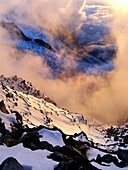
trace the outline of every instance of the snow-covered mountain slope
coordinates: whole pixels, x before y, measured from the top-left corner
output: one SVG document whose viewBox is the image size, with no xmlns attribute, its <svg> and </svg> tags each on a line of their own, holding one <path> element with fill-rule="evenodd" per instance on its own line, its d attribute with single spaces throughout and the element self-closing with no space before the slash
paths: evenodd
<svg viewBox="0 0 128 170">
<path fill-rule="evenodd" d="M 47 99 L 46 95 L 41 93 L 37 90 L 29 83 L 22 79 L 15 76 L 10 78 L 6 78 L 3 76 L 1 76 L 0 81 L 1 81 L 0 88 L 0 96 L 1 100 L 3 100 L 7 110 L 9 114 L 5 114 L 1 113 L 3 117 L 4 119 L 4 117 L 9 120 L 13 121 L 15 112 L 19 112 L 19 113 L 23 118 L 23 123 L 28 125 L 30 127 L 35 127 L 40 125 L 44 125 L 48 127 L 53 127 L 55 126 L 59 128 L 64 132 L 68 134 L 72 134 L 81 132 L 83 128 L 85 131 L 90 131 L 90 129 L 86 122 L 86 121 L 83 116 L 76 113 L 71 112 L 66 109 L 62 108 L 60 108 L 53 103 L 49 102 L 52 100 L 47 101 L 44 99 Z M 13 122 L 10 121 L 8 124 Z M 9 128 L 8 125 L 7 128 Z"/>
<path fill-rule="evenodd" d="M 35 89 L 32 85 L 32 84 L 26 81 L 21 78 L 18 78 L 16 75 L 10 78 L 6 78 L 2 75 L 0 76 L 0 80 L 1 84 L 3 81 L 4 85 L 6 85 L 10 87 L 10 88 L 17 91 L 22 92 L 25 94 L 33 95 L 35 97 L 41 99 L 39 98 L 43 98 L 44 100 L 54 104 L 55 106 L 56 104 L 56 103 L 52 101 L 49 97 L 42 93 L 38 90 Z"/>
<path fill-rule="evenodd" d="M 40 143 L 37 144 L 36 148 L 40 147 L 51 151 L 52 147 L 63 147 L 65 144 L 64 137 L 67 141 L 70 135 L 81 132 L 83 128 L 92 133 L 88 135 L 93 138 L 93 130 L 90 129 L 83 117 L 83 116 L 76 113 L 72 113 L 65 109 L 60 108 L 53 104 L 49 102 L 45 101 L 44 97 L 45 95 L 39 98 L 33 96 L 36 90 L 31 84 L 15 76 L 11 78 L 6 78 L 3 76 L 1 76 L 0 93 L 0 100 L 1 98 L 0 106 L 0 116 L 1 120 L 0 124 L 1 142 L 8 146 L 12 146 L 12 148 L 8 148 L 2 145 L 0 149 L 3 153 L 1 157 L 0 162 L 1 162 L 8 157 L 13 157 L 17 159 L 25 167 L 32 167 L 32 169 L 39 169 L 37 170 L 46 169 L 51 169 L 58 164 L 51 161 L 49 164 L 49 158 L 47 161 L 47 156 L 50 155 L 50 152 L 43 150 L 44 151 L 32 151 L 24 148 L 21 144 L 14 146 L 22 141 L 24 146 L 33 149 L 33 144 L 32 146 L 28 141 L 27 146 L 24 141 L 29 137 L 26 138 L 27 130 L 31 128 L 36 128 L 40 127 L 38 131 L 37 131 L 40 137 Z M 65 138 L 63 133 L 68 134 Z M 32 135 L 36 140 L 36 135 Z M 15 155 L 15 152 L 17 152 L 20 154 Z M 29 155 L 33 155 L 32 157 L 28 158 Z M 47 129 L 48 128 L 53 128 L 53 130 Z M 38 157 L 37 158 L 33 161 L 34 157 Z M 42 158 L 43 162 L 39 163 Z M 33 95 L 31 94 L 33 89 Z M 18 138 L 19 134 L 21 138 Z M 37 145 L 42 143 L 43 145 Z M 29 159 L 24 159 L 26 157 Z M 42 127 L 45 126 L 46 128 Z M 18 136 L 17 135 L 18 132 Z M 35 150 L 35 146 L 34 149 Z"/>
<path fill-rule="evenodd" d="M 72 170 L 75 162 L 76 169 L 80 169 L 81 165 L 85 170 L 87 169 L 89 170 L 98 169 L 94 167 L 97 167 L 100 169 L 118 169 L 116 170 L 123 168 L 127 169 L 128 143 L 127 139 L 128 130 L 127 126 L 117 127 L 117 126 L 108 128 L 100 131 L 88 124 L 87 120 L 85 120 L 83 116 L 79 114 L 71 112 L 63 108 L 60 108 L 54 104 L 45 100 L 46 97 L 45 94 L 35 95 L 36 89 L 30 83 L 15 76 L 10 78 L 7 78 L 1 75 L 0 80 L 0 135 L 0 144 L 3 144 L 7 146 L 0 146 L 0 150 L 2 153 L 0 157 L 0 164 L 5 159 L 9 157 L 13 157 L 19 161 L 23 165 L 24 169 L 29 168 L 35 170 L 49 169 L 59 168 L 62 169 L 63 164 L 65 170 L 68 165 Z M 105 164 L 111 165 L 106 167 Z M 14 153 L 18 152 L 18 154 Z"/>
</svg>

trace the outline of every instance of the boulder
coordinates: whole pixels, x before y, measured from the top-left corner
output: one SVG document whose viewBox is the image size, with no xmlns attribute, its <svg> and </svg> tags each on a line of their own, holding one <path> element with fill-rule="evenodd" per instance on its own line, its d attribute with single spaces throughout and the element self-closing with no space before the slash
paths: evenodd
<svg viewBox="0 0 128 170">
<path fill-rule="evenodd" d="M 16 143 L 15 139 L 8 133 L 6 133 L 6 134 L 2 136 L 2 144 L 3 142 L 6 146 L 10 147 L 15 145 Z"/>
<path fill-rule="evenodd" d="M 42 150 L 46 149 L 50 151 L 53 151 L 54 149 L 54 147 L 46 141 L 44 141 L 40 142 L 37 146 L 38 149 L 42 149 Z"/>
<path fill-rule="evenodd" d="M 19 112 L 15 111 L 12 111 L 13 114 L 14 112 L 16 117 L 17 123 L 22 124 L 23 124 L 23 119 Z"/>
<path fill-rule="evenodd" d="M 125 136 L 124 137 L 124 144 L 128 144 L 128 135 L 127 135 Z"/>
<path fill-rule="evenodd" d="M 123 161 L 128 163 L 128 150 L 126 150 L 118 149 L 117 155 L 119 159 Z"/>
<path fill-rule="evenodd" d="M 102 157 L 98 154 L 97 159 L 96 157 L 96 161 L 99 163 L 103 163 L 102 162 L 110 164 L 110 163 L 114 162 L 118 162 L 117 158 L 116 157 L 111 155 L 112 154 L 107 154 Z"/>
<path fill-rule="evenodd" d="M 8 110 L 7 110 L 3 100 L 0 102 L 0 110 L 4 113 L 9 114 Z"/>
<path fill-rule="evenodd" d="M 10 92 L 9 91 L 6 95 L 6 98 L 13 98 L 13 94 Z"/>
<path fill-rule="evenodd" d="M 47 158 L 50 158 L 54 160 L 59 162 L 58 166 L 54 169 L 57 170 L 71 170 L 69 169 L 78 170 L 98 170 L 97 168 L 92 165 L 86 157 L 82 155 L 79 151 L 74 148 L 70 146 L 66 145 L 67 146 L 64 146 L 53 153 Z"/>
<path fill-rule="evenodd" d="M 15 158 L 11 157 L 8 158 L 2 162 L 2 164 L 0 166 L 0 170 L 24 170 L 24 168 Z"/>
<path fill-rule="evenodd" d="M 39 149 L 38 144 L 39 146 L 40 142 L 39 138 L 43 136 L 40 136 L 37 131 L 32 131 L 34 132 L 29 132 L 22 137 L 18 142 L 21 143 L 23 143 L 23 146 L 32 149 L 30 150 L 34 150 Z"/>
<path fill-rule="evenodd" d="M 96 160 L 94 160 L 94 161 L 103 166 L 109 166 L 110 163 L 114 163 L 117 167 L 123 168 L 127 166 L 126 162 L 124 161 L 118 161 L 117 157 L 110 154 L 107 154 L 103 156 L 100 156 L 100 154 L 98 154 Z M 106 163 L 108 164 L 103 164 Z"/>
<path fill-rule="evenodd" d="M 50 154 L 51 155 L 47 157 L 56 161 L 59 162 L 63 161 L 61 162 L 65 161 L 66 162 L 70 159 L 68 157 L 63 154 L 56 151 L 54 153 Z"/>
<path fill-rule="evenodd" d="M 3 120 L 0 118 L 0 133 L 3 135 L 7 133 L 8 132 L 5 127 L 5 123 L 1 121 Z"/>
</svg>

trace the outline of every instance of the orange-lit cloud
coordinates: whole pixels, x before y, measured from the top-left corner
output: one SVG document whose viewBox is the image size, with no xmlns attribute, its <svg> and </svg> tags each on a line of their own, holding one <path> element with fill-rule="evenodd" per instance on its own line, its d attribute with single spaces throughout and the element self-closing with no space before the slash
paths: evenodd
<svg viewBox="0 0 128 170">
<path fill-rule="evenodd" d="M 0 69 L 0 74 L 4 74 L 8 76 L 16 74 L 32 82 L 35 86 L 43 91 L 56 102 L 61 106 L 71 109 L 72 111 L 81 113 L 85 115 L 90 114 L 93 116 L 99 117 L 103 120 L 109 121 L 114 120 L 118 121 L 122 117 L 127 115 L 128 105 L 128 93 L 127 95 L 128 87 L 128 59 L 127 44 L 128 40 L 127 36 L 128 28 L 127 24 L 128 20 L 127 9 L 127 1 L 120 0 L 119 2 L 118 0 L 111 4 L 114 11 L 114 17 L 112 29 L 112 33 L 116 37 L 116 41 L 118 48 L 118 53 L 117 58 L 115 61 L 116 66 L 114 71 L 107 75 L 106 77 L 94 76 L 80 74 L 76 76 L 68 78 L 63 81 L 59 79 L 53 80 L 47 79 L 46 76 L 48 74 L 50 78 L 51 71 L 49 67 L 44 63 L 42 58 L 40 58 L 34 54 L 26 51 L 26 53 L 21 53 L 14 48 L 14 41 L 13 43 L 9 40 L 7 32 L 0 26 L 0 56 L 1 60 Z M 30 0 L 15 0 L 11 1 L 7 0 L 0 0 L 0 19 L 2 19 L 5 13 L 10 9 L 17 7 L 18 11 L 23 11 L 27 13 L 30 19 L 29 21 L 25 20 L 21 22 L 28 22 L 28 24 L 34 24 L 37 26 L 48 28 L 52 28 L 54 31 L 60 28 L 70 29 L 78 29 L 77 28 L 81 22 L 81 12 L 85 4 L 86 0 L 67 0 L 63 1 L 57 0 L 38 0 L 38 2 L 33 0 L 29 1 Z M 120 2 L 123 11 L 116 7 L 120 7 Z M 62 53 L 65 49 L 62 49 Z M 110 2 L 106 0 L 107 3 Z"/>
</svg>

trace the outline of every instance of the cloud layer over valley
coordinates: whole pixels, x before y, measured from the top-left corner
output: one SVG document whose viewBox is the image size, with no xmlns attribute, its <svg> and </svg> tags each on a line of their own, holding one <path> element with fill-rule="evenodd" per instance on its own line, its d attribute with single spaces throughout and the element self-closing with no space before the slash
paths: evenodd
<svg viewBox="0 0 128 170">
<path fill-rule="evenodd" d="M 97 5 L 93 0 L 89 3 L 84 0 L 66 0 L 62 2 L 58 0 L 40 0 L 36 1 L 32 0 L 31 3 L 27 0 L 22 1 L 20 0 L 14 0 L 11 2 L 8 0 L 1 0 L 0 3 L 1 8 L 0 17 L 1 22 L 5 21 L 9 22 L 10 21 L 17 24 L 29 37 L 33 37 L 32 33 L 26 31 L 22 25 L 38 28 L 44 31 L 47 38 L 46 41 L 57 50 L 59 47 L 59 53 L 53 55 L 53 61 L 56 56 L 58 61 L 53 63 L 58 76 L 61 69 L 60 64 L 64 63 L 62 74 L 53 79 L 53 70 L 48 63 L 50 63 L 50 59 L 46 62 L 45 55 L 51 56 L 53 52 L 43 54 L 45 57 L 41 57 L 38 50 L 42 51 L 42 47 L 36 46 L 36 47 L 30 42 L 19 41 L 18 38 L 10 37 L 9 31 L 1 26 L 0 29 L 0 55 L 1 59 L 0 68 L 0 73 L 9 76 L 16 74 L 32 82 L 35 86 L 43 91 L 59 105 L 67 108 L 72 111 L 81 113 L 84 115 L 92 115 L 108 121 L 118 121 L 122 117 L 127 114 L 128 105 L 127 102 L 128 97 L 127 92 L 128 88 L 127 71 L 127 32 L 128 28 L 126 24 L 128 20 L 126 7 L 122 6 L 122 11 L 115 4 L 107 4 L 108 1 L 104 1 L 104 5 L 101 0 Z M 75 54 L 78 53 L 80 57 L 77 61 L 84 71 L 75 74 L 72 70 L 79 69 L 78 65 L 74 59 Z M 118 53 L 115 59 L 111 58 L 111 54 L 106 61 L 108 54 L 106 52 L 106 48 L 110 53 L 114 48 L 114 51 L 117 45 Z M 90 65 L 83 63 L 83 60 L 88 60 L 94 61 Z M 26 46 L 26 50 L 20 50 L 22 46 Z M 70 72 L 65 75 L 66 70 L 70 70 Z M 34 33 L 35 37 L 39 35 L 38 33 Z M 57 71 L 58 67 L 56 64 L 57 62 L 59 66 L 59 71 Z M 15 48 L 19 42 L 19 48 Z M 95 59 L 92 56 L 98 54 Z M 30 44 L 28 49 L 26 43 Z M 86 55 L 88 51 L 90 55 Z M 84 56 L 88 56 L 88 58 L 84 58 Z M 98 62 L 102 61 L 102 65 Z M 33 50 L 35 47 L 37 50 Z"/>
</svg>

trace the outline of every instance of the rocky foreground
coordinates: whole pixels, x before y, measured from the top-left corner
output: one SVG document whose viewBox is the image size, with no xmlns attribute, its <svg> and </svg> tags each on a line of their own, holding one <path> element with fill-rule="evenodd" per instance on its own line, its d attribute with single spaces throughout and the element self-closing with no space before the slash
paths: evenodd
<svg viewBox="0 0 128 170">
<path fill-rule="evenodd" d="M 24 169 L 28 170 L 33 169 L 43 170 L 47 169 L 64 170 L 70 170 L 72 169 L 77 170 L 116 169 L 128 169 L 128 127 L 126 124 L 123 126 L 110 126 L 105 129 L 99 130 L 94 129 L 93 126 L 88 125 L 87 120 L 85 120 L 83 116 L 76 113 L 73 113 L 63 108 L 60 108 L 44 94 L 34 88 L 32 84 L 16 76 L 10 78 L 0 77 L 0 140 L 0 164 L 0 170 L 20 170 Z"/>
</svg>

